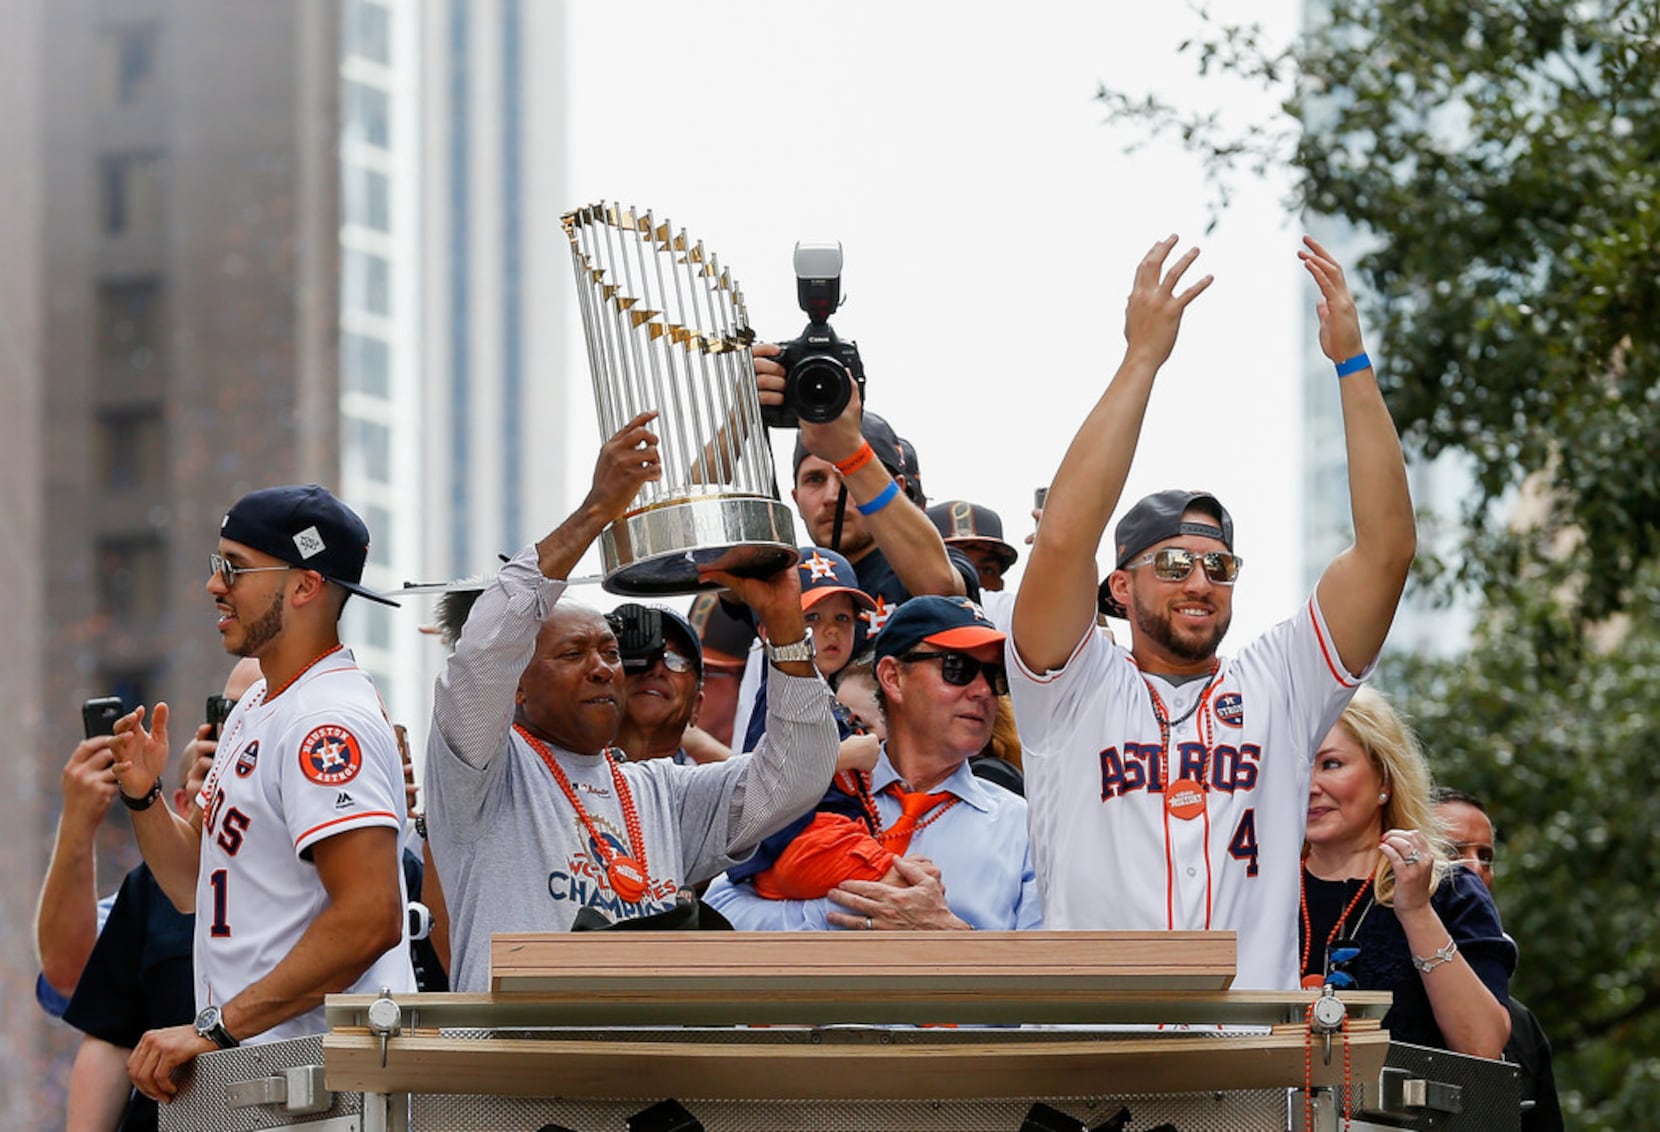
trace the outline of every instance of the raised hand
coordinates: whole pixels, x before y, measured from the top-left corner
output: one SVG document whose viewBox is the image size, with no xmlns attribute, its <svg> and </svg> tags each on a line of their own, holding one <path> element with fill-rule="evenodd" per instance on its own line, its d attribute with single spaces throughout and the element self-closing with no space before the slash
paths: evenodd
<svg viewBox="0 0 1660 1132">
<path fill-rule="evenodd" d="M 1317 315 L 1320 323 L 1319 340 L 1323 352 L 1333 363 L 1340 363 L 1361 354 L 1364 350 L 1357 308 L 1349 289 L 1342 269 L 1326 250 L 1311 236 L 1304 236 L 1305 248 L 1298 251 L 1298 256 L 1320 289 L 1321 297 L 1317 304 Z"/>
<path fill-rule="evenodd" d="M 643 484 L 661 479 L 661 459 L 657 446 L 660 439 L 646 426 L 659 415 L 655 410 L 639 413 L 602 446 L 596 465 L 588 503 L 603 512 L 609 521 L 625 513 Z"/>
<path fill-rule="evenodd" d="M 65 766 L 62 776 L 63 804 L 62 821 L 84 835 L 89 834 L 101 823 L 114 799 L 117 786 L 114 771 L 113 737 L 95 736 L 79 743 Z"/>
<path fill-rule="evenodd" d="M 1165 271 L 1166 260 L 1178 241 L 1178 236 L 1172 235 L 1152 246 L 1137 268 L 1131 292 L 1126 304 L 1125 331 L 1129 354 L 1138 355 L 1156 368 L 1168 359 L 1176 340 L 1182 317 L 1188 305 L 1210 286 L 1215 278 L 1208 274 L 1178 294 L 1176 289 L 1185 273 L 1199 255 L 1198 247 L 1190 249 Z"/>
<path fill-rule="evenodd" d="M 147 709 L 142 705 L 116 722 L 113 749 L 115 753 L 114 771 L 118 784 L 124 793 L 135 799 L 148 795 L 156 781 L 164 776 L 169 762 L 169 746 L 167 728 L 169 709 L 165 702 L 158 702 L 155 707 L 151 729 L 146 729 L 143 724 Z"/>
</svg>

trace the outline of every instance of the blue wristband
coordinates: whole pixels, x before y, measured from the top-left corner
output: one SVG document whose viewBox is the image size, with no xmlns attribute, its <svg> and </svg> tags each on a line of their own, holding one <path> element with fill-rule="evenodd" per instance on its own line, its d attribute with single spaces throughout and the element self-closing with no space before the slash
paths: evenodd
<svg viewBox="0 0 1660 1132">
<path fill-rule="evenodd" d="M 1362 352 L 1342 362 L 1336 364 L 1336 373 L 1339 378 L 1345 377 L 1356 372 L 1373 367 L 1372 363 L 1367 353 Z"/>
<path fill-rule="evenodd" d="M 886 488 L 875 497 L 867 503 L 856 504 L 856 509 L 862 516 L 870 516 L 880 511 L 888 505 L 899 493 L 899 488 L 896 480 L 891 480 Z"/>
</svg>

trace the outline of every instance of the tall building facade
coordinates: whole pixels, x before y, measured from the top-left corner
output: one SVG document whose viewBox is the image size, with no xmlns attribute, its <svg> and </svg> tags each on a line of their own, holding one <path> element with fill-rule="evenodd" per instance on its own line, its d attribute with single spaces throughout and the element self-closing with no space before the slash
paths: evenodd
<svg viewBox="0 0 1660 1132">
<path fill-rule="evenodd" d="M 8 490 L 0 500 L 0 576 L 15 602 L 0 694 L 21 753 L 14 776 L 28 835 L 0 861 L 0 893 L 14 913 L 33 908 L 59 810 L 61 768 L 80 737 L 79 703 L 95 694 L 174 704 L 174 740 L 187 735 L 228 669 L 203 587 L 222 509 L 245 491 L 282 481 L 328 484 L 365 517 L 375 538 L 365 581 L 376 588 L 485 572 L 564 514 L 562 338 L 571 269 L 562 233 L 564 5 L 514 0 L 0 0 L 0 142 L 14 159 L 0 169 L 0 458 Z M 0 920 L 0 1124 L 42 1128 L 61 1120 L 73 1035 L 35 1008 L 31 917 L 16 913 Z M 421 756 L 441 646 L 420 632 L 431 599 L 417 598 L 398 611 L 354 600 L 342 630 Z M 137 857 L 119 808 L 104 825 L 98 890 L 109 893 Z"/>
<path fill-rule="evenodd" d="M 0 1059 L 0 1123 L 43 1128 L 62 1118 L 63 1061 L 73 1037 L 34 1008 L 30 916 L 57 814 L 61 768 L 80 737 L 79 703 L 90 696 L 116 694 L 129 704 L 173 704 L 175 751 L 229 671 L 203 585 L 222 510 L 245 490 L 277 482 L 338 480 L 340 451 L 336 332 L 339 249 L 338 22 L 327 0 L 272 4 L 249 0 L 11 0 L 6 9 L 8 108 L 12 177 L 28 182 L 0 199 L 7 265 L 6 398 L 19 415 L 6 424 L 8 575 L 22 630 L 9 649 L 22 671 L 5 683 L 27 763 L 25 851 L 6 856 L 5 1038 L 19 1056 Z M 104 826 L 98 889 L 109 892 L 136 857 L 119 809 Z"/>
</svg>

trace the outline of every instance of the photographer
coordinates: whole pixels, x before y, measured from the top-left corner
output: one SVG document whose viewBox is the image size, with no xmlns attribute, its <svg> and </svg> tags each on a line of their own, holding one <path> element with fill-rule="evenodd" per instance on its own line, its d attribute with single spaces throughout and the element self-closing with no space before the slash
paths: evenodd
<svg viewBox="0 0 1660 1132">
<path fill-rule="evenodd" d="M 672 609 L 624 603 L 606 617 L 618 640 L 624 675 L 625 697 L 622 720 L 615 743 L 633 763 L 655 758 L 669 758 L 680 766 L 723 761 L 733 753 L 726 745 L 696 727 L 704 696 L 705 657 L 698 637 L 684 617 Z"/>
<path fill-rule="evenodd" d="M 947 556 L 945 545 L 915 502 L 921 495 L 908 490 L 904 474 L 907 464 L 900 442 L 885 420 L 863 411 L 865 379 L 857 344 L 838 337 L 828 320 L 841 304 L 841 245 L 797 243 L 794 254 L 799 304 L 810 320 L 800 336 L 779 345 L 761 343 L 752 348 L 763 421 L 774 428 L 798 427 L 792 494 L 814 544 L 838 551 L 855 565 L 861 589 L 879 600 L 871 631 L 879 631 L 889 609 L 914 594 L 979 596 L 976 575 L 967 559 L 959 565 Z"/>
</svg>

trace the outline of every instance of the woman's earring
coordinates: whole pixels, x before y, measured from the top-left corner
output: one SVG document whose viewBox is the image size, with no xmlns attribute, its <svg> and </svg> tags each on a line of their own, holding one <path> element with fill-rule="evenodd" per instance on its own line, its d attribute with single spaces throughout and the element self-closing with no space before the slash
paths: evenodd
<svg viewBox="0 0 1660 1132">
<path fill-rule="evenodd" d="M 1390 795 L 1386 792 L 1381 792 L 1378 796 L 1378 801 L 1380 805 L 1388 802 Z"/>
</svg>

